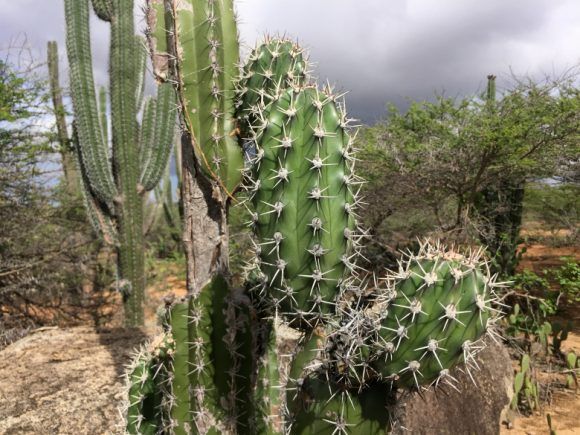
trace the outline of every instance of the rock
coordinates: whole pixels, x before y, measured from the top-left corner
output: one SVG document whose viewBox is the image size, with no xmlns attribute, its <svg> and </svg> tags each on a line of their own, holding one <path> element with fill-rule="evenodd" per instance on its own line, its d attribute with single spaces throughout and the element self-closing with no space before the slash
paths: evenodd
<svg viewBox="0 0 580 435">
<path fill-rule="evenodd" d="M 121 419 L 118 408 L 124 397 L 123 379 L 124 367 L 130 360 L 132 352 L 145 337 L 141 331 L 120 329 L 98 332 L 88 326 L 68 329 L 49 328 L 35 332 L 9 346 L 0 352 L 0 406 L 0 434 L 107 434 L 120 433 Z"/>
<path fill-rule="evenodd" d="M 122 433 L 122 420 L 118 409 L 125 396 L 123 382 L 124 366 L 130 361 L 132 352 L 146 337 L 142 331 L 120 329 L 98 332 L 88 326 L 68 329 L 51 328 L 35 332 L 9 346 L 0 352 L 0 422 L 0 434 L 12 435 L 33 434 L 111 434 Z M 398 423 L 393 433 L 434 434 L 498 434 L 503 412 L 508 406 L 512 389 L 512 369 L 509 357 L 504 346 L 493 344 L 479 354 L 480 371 L 476 375 L 478 387 L 474 386 L 466 374 L 457 371 L 452 375 L 460 381 L 461 394 L 450 388 L 438 391 L 430 390 L 420 396 L 415 393 L 401 398 L 393 410 Z"/>
<path fill-rule="evenodd" d="M 471 434 L 486 435 L 499 434 L 501 423 L 505 418 L 513 392 L 513 370 L 508 352 L 503 345 L 492 342 L 478 356 L 478 363 L 481 370 L 473 373 L 477 386 L 471 380 L 467 374 L 455 369 L 453 375 L 459 382 L 459 392 L 451 388 L 428 390 L 421 395 L 414 393 L 401 396 L 394 410 L 396 423 L 393 433 L 398 434 L 410 433 L 415 434 Z"/>
</svg>

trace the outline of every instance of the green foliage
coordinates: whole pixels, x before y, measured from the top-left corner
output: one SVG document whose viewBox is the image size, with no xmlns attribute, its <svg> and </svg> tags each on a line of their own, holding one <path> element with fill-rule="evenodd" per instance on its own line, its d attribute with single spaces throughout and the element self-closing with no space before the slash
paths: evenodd
<svg viewBox="0 0 580 435">
<path fill-rule="evenodd" d="M 519 370 L 514 377 L 514 395 L 510 407 L 515 410 L 520 409 L 524 406 L 528 411 L 532 412 L 540 408 L 539 401 L 539 385 L 534 374 L 529 355 L 525 354 L 522 357 Z"/>
<path fill-rule="evenodd" d="M 441 233 L 448 239 L 461 241 L 479 239 L 490 246 L 490 256 L 496 256 L 497 267 L 509 275 L 517 261 L 516 245 L 519 238 L 519 217 L 523 183 L 551 177 L 568 178 L 578 153 L 577 136 L 580 120 L 580 96 L 572 77 L 541 83 L 522 80 L 498 96 L 494 104 L 476 96 L 456 100 L 438 95 L 432 101 L 413 102 L 404 113 L 391 106 L 386 121 L 365 130 L 357 142 L 365 157 L 359 166 L 368 182 L 363 191 L 368 203 L 361 216 L 381 246 L 392 247 L 411 236 Z M 570 195 L 568 201 L 574 201 Z"/>
<path fill-rule="evenodd" d="M 82 204 L 58 183 L 61 174 L 53 162 L 58 162 L 59 147 L 55 130 L 46 128 L 46 121 L 51 119 L 49 84 L 39 78 L 40 71 L 33 68 L 21 70 L 8 61 L 0 61 L 1 104 L 0 135 L 0 289 L 0 346 L 4 346 L 25 332 L 44 325 L 64 324 L 82 319 L 98 326 L 110 319 L 100 313 L 98 308 L 107 302 L 102 291 L 111 280 L 111 272 L 102 261 L 108 254 L 92 236 L 82 210 Z M 23 58 L 19 65 L 26 64 Z"/>
<path fill-rule="evenodd" d="M 560 294 L 564 295 L 567 301 L 571 303 L 574 302 L 580 302 L 580 264 L 572 258 L 561 258 L 566 263 L 558 269 L 552 269 L 544 273 L 550 277 L 555 283 Z"/>
<path fill-rule="evenodd" d="M 580 217 L 580 186 L 570 183 L 552 185 L 540 183 L 532 183 L 527 187 L 524 203 L 525 220 L 532 229 L 535 222 L 540 222 L 542 231 L 548 230 L 551 234 L 547 237 L 540 235 L 538 241 L 552 243 L 557 242 L 569 245 L 577 242 L 579 235 L 578 225 Z"/>
</svg>

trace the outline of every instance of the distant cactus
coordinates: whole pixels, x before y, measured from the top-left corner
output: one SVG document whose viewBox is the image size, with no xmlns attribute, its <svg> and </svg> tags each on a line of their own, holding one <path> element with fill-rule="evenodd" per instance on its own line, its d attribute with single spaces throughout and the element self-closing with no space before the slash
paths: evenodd
<svg viewBox="0 0 580 435">
<path fill-rule="evenodd" d="M 133 1 L 107 0 L 92 0 L 96 14 L 111 25 L 110 69 L 110 95 L 112 130 L 112 149 L 109 148 L 106 109 L 106 94 L 102 92 L 98 104 L 93 77 L 89 22 L 89 0 L 65 0 L 67 31 L 67 50 L 70 68 L 71 91 L 75 118 L 75 137 L 89 216 L 105 240 L 117 246 L 119 285 L 125 305 L 126 325 L 134 326 L 143 324 L 143 300 L 145 281 L 143 231 L 143 195 L 155 187 L 164 172 L 171 149 L 175 125 L 175 96 L 172 87 L 167 84 L 159 85 L 157 99 L 143 98 L 146 58 L 145 41 L 134 34 Z M 143 116 L 140 125 L 136 117 L 143 107 Z"/>
<path fill-rule="evenodd" d="M 253 51 L 237 82 L 237 135 L 247 146 L 245 206 L 249 209 L 258 255 L 250 266 L 244 291 L 235 288 L 227 281 L 227 273 L 217 273 L 200 289 L 194 288 L 184 300 L 166 306 L 163 320 L 165 334 L 137 357 L 128 375 L 129 393 L 127 430 L 131 433 L 254 433 L 259 434 L 388 433 L 392 424 L 388 411 L 390 393 L 398 388 L 417 390 L 433 385 L 457 387 L 450 369 L 462 362 L 467 369 L 478 368 L 474 354 L 483 347 L 482 336 L 491 331 L 497 314 L 493 289 L 497 286 L 479 252 L 465 256 L 437 245 L 424 244 L 419 252 L 404 259 L 399 270 L 378 281 L 355 263 L 365 233 L 356 226 L 359 180 L 354 171 L 355 153 L 343 102 L 328 89 L 321 90 L 309 80 L 302 50 L 292 42 L 269 38 Z M 175 36 L 191 49 L 177 58 L 158 52 L 162 44 L 152 43 L 158 67 L 175 61 L 183 112 L 194 109 L 195 118 L 207 115 L 194 104 L 206 89 L 190 89 L 196 84 L 203 88 L 204 82 L 185 84 L 186 71 L 193 72 L 195 47 L 203 46 L 207 53 L 221 53 L 216 47 L 234 47 L 235 28 L 220 21 L 233 15 L 219 13 L 215 0 L 150 0 L 156 17 L 166 10 L 167 46 Z M 192 120 L 184 122 L 193 143 L 201 143 L 195 158 L 217 157 L 228 164 L 218 175 L 218 166 L 207 165 L 207 176 L 229 192 L 236 186 L 231 175 L 243 167 L 227 153 L 227 143 L 205 147 L 202 139 L 208 135 Z M 287 356 L 279 352 L 286 333 L 298 340 Z M 213 45 L 215 28 L 228 29 Z M 210 122 L 219 137 L 226 132 L 214 121 Z M 221 67 L 209 67 L 220 78 Z M 149 34 L 163 34 L 154 28 Z"/>
<path fill-rule="evenodd" d="M 60 83 L 59 60 L 58 46 L 56 41 L 49 41 L 47 45 L 47 62 L 49 73 L 49 82 L 53 106 L 56 122 L 57 134 L 63 169 L 66 191 L 72 196 L 77 196 L 79 180 L 77 168 L 75 164 L 75 156 L 73 146 L 73 142 L 70 137 L 67 126 L 65 107 L 63 101 L 63 95 Z"/>
</svg>

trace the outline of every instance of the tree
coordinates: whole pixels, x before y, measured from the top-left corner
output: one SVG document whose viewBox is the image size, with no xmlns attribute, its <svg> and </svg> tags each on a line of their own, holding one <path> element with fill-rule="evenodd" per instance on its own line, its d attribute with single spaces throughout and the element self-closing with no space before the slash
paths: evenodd
<svg viewBox="0 0 580 435">
<path fill-rule="evenodd" d="M 442 231 L 456 240 L 466 241 L 470 233 L 476 237 L 488 228 L 491 221 L 475 205 L 483 203 L 483 192 L 495 188 L 508 178 L 520 183 L 533 179 L 552 177 L 560 173 L 564 163 L 573 160 L 578 150 L 579 113 L 580 95 L 574 83 L 575 77 L 537 83 L 530 80 L 520 81 L 492 104 L 484 97 L 471 97 L 458 100 L 437 96 L 435 102 L 412 103 L 407 112 L 402 113 L 392 106 L 386 121 L 370 129 L 362 146 L 374 157 L 374 162 L 365 165 L 367 173 L 374 174 L 382 167 L 387 174 L 377 178 L 396 177 L 394 192 L 408 202 L 413 209 L 421 208 L 424 214 L 431 214 L 425 229 L 432 231 Z M 491 256 L 497 251 L 496 237 L 505 237 L 505 231 L 494 231 Z M 490 198 L 486 207 L 494 207 L 496 216 L 504 215 L 498 200 L 494 206 Z M 520 197 L 524 191 L 515 191 Z M 501 260 L 506 266 L 509 260 Z"/>
<path fill-rule="evenodd" d="M 0 62 L 0 332 L 0 346 L 18 337 L 22 330 L 38 325 L 75 320 L 86 315 L 87 320 L 97 319 L 96 310 L 83 310 L 95 302 L 98 292 L 87 295 L 82 292 L 87 270 L 95 291 L 107 276 L 96 271 L 97 255 L 93 247 L 94 239 L 86 236 L 89 228 L 77 204 L 64 201 L 65 197 L 55 179 L 62 174 L 55 162 L 55 153 L 59 148 L 53 143 L 54 133 L 44 125 L 50 114 L 46 82 L 38 78 L 36 69 L 39 65 L 27 67 L 19 72 L 10 62 Z"/>
</svg>

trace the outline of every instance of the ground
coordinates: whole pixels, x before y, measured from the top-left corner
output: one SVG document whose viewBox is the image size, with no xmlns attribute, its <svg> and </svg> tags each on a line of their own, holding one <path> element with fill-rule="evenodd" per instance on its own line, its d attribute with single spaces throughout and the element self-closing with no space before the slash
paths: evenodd
<svg viewBox="0 0 580 435">
<path fill-rule="evenodd" d="M 169 290 L 180 296 L 185 294 L 185 283 L 177 265 L 164 264 L 155 271 L 149 291 L 149 301 L 146 308 L 146 324 L 143 329 L 130 331 L 114 326 L 121 320 L 117 317 L 112 319 L 110 324 L 99 328 L 84 326 L 62 328 L 54 327 L 36 330 L 0 351 L 0 361 L 8 362 L 0 366 L 0 434 L 28 434 L 47 433 L 70 434 L 99 433 L 112 434 L 120 432 L 120 408 L 125 396 L 123 382 L 124 367 L 130 360 L 134 348 L 157 332 L 156 311 Z M 538 378 L 542 385 L 542 410 L 527 417 L 512 411 L 501 431 L 502 435 L 539 434 L 549 433 L 545 414 L 551 414 L 553 427 L 559 435 L 580 433 L 580 393 L 562 387 L 564 378 L 559 367 L 539 366 Z M 529 248 L 523 260 L 523 267 L 532 267 L 538 274 L 543 268 L 557 264 L 562 256 L 579 256 L 578 249 L 554 247 L 536 244 Z M 565 312 L 566 316 L 576 319 L 576 328 L 562 346 L 562 350 L 580 353 L 579 306 Z M 106 309 L 115 309 L 116 301 Z"/>
<path fill-rule="evenodd" d="M 525 416 L 515 412 L 511 414 L 512 422 L 503 426 L 502 435 L 532 435 L 549 433 L 546 415 L 550 414 L 552 421 L 552 427 L 558 435 L 580 434 L 580 418 L 578 414 L 580 407 L 580 391 L 575 391 L 564 388 L 565 380 L 565 375 L 561 374 L 561 367 L 539 366 L 537 375 L 542 387 L 544 398 L 541 411 Z M 520 269 L 529 268 L 539 275 L 543 270 L 562 265 L 562 257 L 580 258 L 580 250 L 576 247 L 559 247 L 546 244 L 531 244 L 527 249 L 519 266 Z M 576 305 L 565 308 L 560 318 L 573 320 L 573 330 L 562 344 L 562 353 L 573 351 L 580 356 L 580 306 Z M 518 366 L 518 362 L 514 360 L 514 367 Z"/>
</svg>

